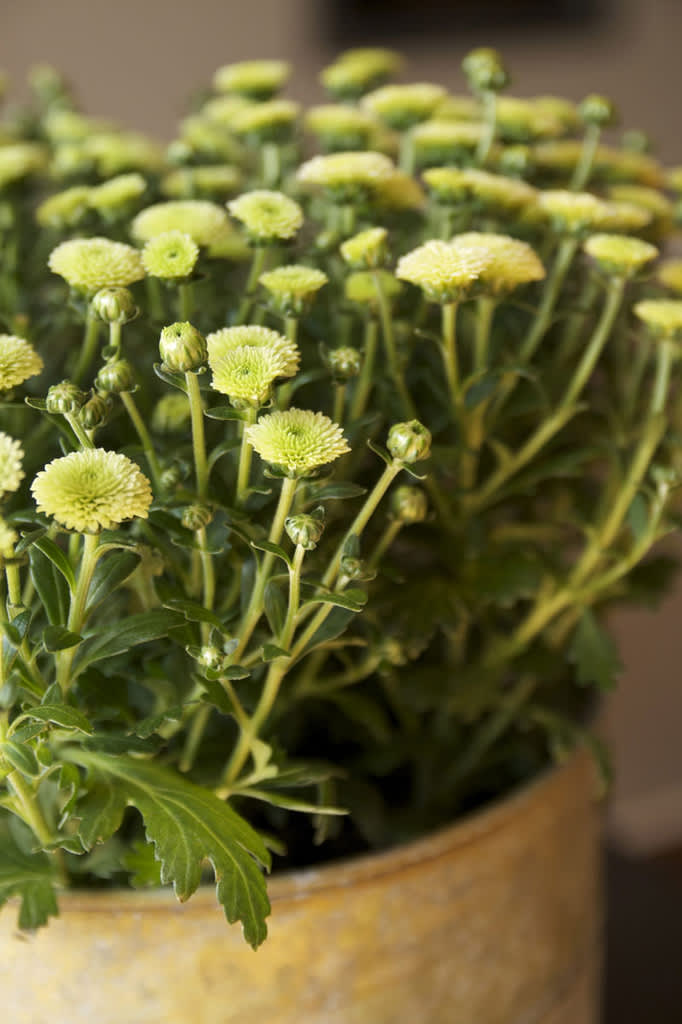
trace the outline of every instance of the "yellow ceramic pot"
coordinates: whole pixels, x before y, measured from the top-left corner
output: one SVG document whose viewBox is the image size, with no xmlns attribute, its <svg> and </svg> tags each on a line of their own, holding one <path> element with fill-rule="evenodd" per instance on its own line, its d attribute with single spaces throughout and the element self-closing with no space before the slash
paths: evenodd
<svg viewBox="0 0 682 1024">
<path fill-rule="evenodd" d="M 268 941 L 256 954 L 246 946 L 237 927 L 228 928 L 211 891 L 202 891 L 181 907 L 167 891 L 68 893 L 61 898 L 61 917 L 28 939 L 15 935 L 13 910 L 0 914 L 0 987 L 4 1020 L 13 1024 L 301 1024 L 597 1024 L 601 936 L 599 820 L 594 771 L 587 755 L 581 754 L 508 799 L 434 835 L 392 851 L 273 879 L 270 888 L 273 908 Z"/>
</svg>

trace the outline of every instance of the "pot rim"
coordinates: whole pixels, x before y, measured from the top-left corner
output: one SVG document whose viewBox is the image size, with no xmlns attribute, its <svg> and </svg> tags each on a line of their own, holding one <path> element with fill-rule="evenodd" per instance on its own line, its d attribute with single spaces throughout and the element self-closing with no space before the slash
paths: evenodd
<svg viewBox="0 0 682 1024">
<path fill-rule="evenodd" d="M 268 894 L 273 908 L 292 901 L 299 902 L 310 895 L 374 882 L 384 877 L 412 870 L 427 862 L 432 862 L 517 824 L 519 818 L 533 813 L 537 806 L 548 799 L 552 804 L 561 790 L 571 791 L 575 785 L 575 777 L 585 776 L 586 785 L 592 784 L 597 797 L 594 763 L 588 751 L 582 747 L 562 763 L 550 765 L 530 780 L 515 787 L 505 795 L 449 824 L 417 838 L 386 849 L 328 862 L 321 865 L 284 872 L 268 879 Z M 170 886 L 148 889 L 117 888 L 97 890 L 87 889 L 64 889 L 59 895 L 60 917 L 73 913 L 133 913 L 141 911 L 165 914 L 201 912 L 220 909 L 215 901 L 215 885 L 207 884 L 200 887 L 185 904 L 168 899 Z"/>
</svg>

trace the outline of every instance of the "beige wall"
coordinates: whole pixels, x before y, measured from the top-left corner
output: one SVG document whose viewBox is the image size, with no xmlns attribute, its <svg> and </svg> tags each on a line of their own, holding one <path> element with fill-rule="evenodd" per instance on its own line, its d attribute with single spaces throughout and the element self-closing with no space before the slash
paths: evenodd
<svg viewBox="0 0 682 1024">
<path fill-rule="evenodd" d="M 19 82 L 30 64 L 47 60 L 69 72 L 86 110 L 168 138 L 188 92 L 205 84 L 218 64 L 247 57 L 284 56 L 295 63 L 292 93 L 307 100 L 320 95 L 315 73 L 332 54 L 319 35 L 322 3 L 315 0 L 186 0 L 182 4 L 168 0 L 55 0 L 5 0 L 2 30 L 2 65 Z M 490 32 L 483 38 L 461 36 L 453 3 L 452 35 L 428 44 L 412 41 L 407 48 L 413 76 L 437 79 L 456 89 L 462 88 L 458 69 L 462 54 L 473 45 L 496 45 L 507 55 L 519 94 L 559 92 L 578 99 L 588 91 L 603 91 L 616 99 L 628 126 L 647 128 L 666 160 L 682 162 L 682 128 L 680 110 L 682 91 L 682 4 L 674 0 L 615 0 L 616 21 L 585 35 L 563 31 L 550 38 L 543 34 Z M 682 841 L 682 688 L 679 683 L 682 654 L 682 585 L 658 613 L 624 613 L 615 620 L 626 667 L 622 687 L 611 703 L 608 724 L 619 765 L 613 821 L 620 835 L 640 845 L 672 838 Z"/>
</svg>

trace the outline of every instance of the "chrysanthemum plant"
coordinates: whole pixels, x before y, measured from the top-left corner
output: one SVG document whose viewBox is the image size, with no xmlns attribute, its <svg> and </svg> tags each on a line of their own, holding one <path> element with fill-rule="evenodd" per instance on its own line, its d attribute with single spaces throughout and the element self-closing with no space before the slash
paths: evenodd
<svg viewBox="0 0 682 1024">
<path fill-rule="evenodd" d="M 660 245 L 673 229 L 682 171 L 663 171 L 638 133 L 613 142 L 614 109 L 605 98 L 516 100 L 503 94 L 508 76 L 497 53 L 477 49 L 463 64 L 471 96 L 450 95 L 441 86 L 388 84 L 401 63 L 391 52 L 361 49 L 344 55 L 321 75 L 332 100 L 307 111 L 277 95 L 289 73 L 282 62 L 251 62 L 219 69 L 213 88 L 167 150 L 78 113 L 62 80 L 47 68 L 35 70 L 31 108 L 8 113 L 1 137 L 0 544 L 4 585 L 0 671 L 0 902 L 20 898 L 19 925 L 32 929 L 57 912 L 57 891 L 68 885 L 172 885 L 182 901 L 213 873 L 228 921 L 239 921 L 253 947 L 266 935 L 266 869 L 308 863 L 406 839 L 502 793 L 589 737 L 586 726 L 595 691 L 610 689 L 620 666 L 602 617 L 618 601 L 655 601 L 671 574 L 670 559 L 650 549 L 675 524 L 669 506 L 680 472 L 676 370 L 682 334 L 682 273 L 679 261 L 658 263 Z"/>
</svg>

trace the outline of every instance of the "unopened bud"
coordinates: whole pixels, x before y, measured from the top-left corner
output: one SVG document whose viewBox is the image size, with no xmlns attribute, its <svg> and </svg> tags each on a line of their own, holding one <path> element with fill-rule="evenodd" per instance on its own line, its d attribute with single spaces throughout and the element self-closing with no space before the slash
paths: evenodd
<svg viewBox="0 0 682 1024">
<path fill-rule="evenodd" d="M 463 59 L 462 68 L 472 91 L 477 92 L 499 92 L 508 84 L 509 76 L 503 64 L 501 56 L 496 50 L 489 48 L 476 48 Z"/>
<path fill-rule="evenodd" d="M 596 94 L 591 94 L 583 99 L 578 108 L 582 121 L 586 124 L 592 124 L 602 126 L 606 126 L 614 123 L 617 119 L 617 114 L 614 105 L 611 100 L 603 96 Z"/>
<path fill-rule="evenodd" d="M 98 372 L 95 382 L 95 386 L 99 391 L 118 394 L 135 390 L 136 384 L 134 371 L 132 366 L 127 360 L 115 359 L 104 364 Z"/>
<path fill-rule="evenodd" d="M 368 569 L 364 560 L 350 555 L 345 555 L 341 558 L 340 565 L 340 575 L 352 580 L 359 582 L 366 582 L 375 578 L 376 574 L 374 570 Z"/>
<path fill-rule="evenodd" d="M 428 509 L 428 502 L 425 494 L 419 487 L 404 485 L 397 488 L 393 493 L 391 499 L 391 512 L 396 520 L 408 524 L 421 522 L 425 520 Z"/>
<path fill-rule="evenodd" d="M 360 373 L 362 362 L 362 355 L 356 348 L 349 346 L 344 346 L 330 350 L 326 354 L 326 358 L 332 373 L 335 379 L 340 382 L 344 382 L 356 377 Z"/>
<path fill-rule="evenodd" d="M 48 413 L 77 414 L 86 400 L 86 394 L 68 379 L 50 387 L 46 396 L 46 406 Z"/>
<path fill-rule="evenodd" d="M 413 420 L 396 424 L 390 429 L 387 441 L 387 447 L 391 456 L 395 459 L 408 464 L 427 458 L 430 453 L 432 436 L 429 430 L 417 420 Z"/>
<path fill-rule="evenodd" d="M 324 515 L 321 509 L 314 514 L 296 514 L 288 517 L 285 521 L 285 530 L 293 543 L 307 550 L 313 550 L 319 541 L 324 530 Z"/>
<path fill-rule="evenodd" d="M 99 290 L 93 297 L 91 301 L 91 309 L 103 322 L 123 324 L 128 322 L 136 317 L 138 310 L 131 293 L 127 288 L 119 287 L 110 287 Z"/>
<path fill-rule="evenodd" d="M 187 530 L 196 531 L 206 527 L 211 521 L 213 517 L 213 513 L 210 507 L 202 504 L 195 504 L 185 507 L 182 516 L 182 524 Z"/>
<path fill-rule="evenodd" d="M 214 671 L 219 671 L 222 667 L 224 663 L 224 657 L 222 652 L 214 645 L 209 644 L 202 647 L 199 652 L 197 659 L 198 662 L 203 668 Z"/>
<path fill-rule="evenodd" d="M 206 341 L 201 333 L 192 325 L 188 322 L 177 322 L 164 328 L 161 333 L 159 345 L 159 349 L 162 361 L 170 370 L 182 372 L 197 371 L 206 364 L 208 356 Z"/>
<path fill-rule="evenodd" d="M 103 425 L 107 420 L 112 410 L 113 403 L 109 394 L 103 393 L 95 393 L 89 398 L 81 408 L 79 412 L 79 420 L 86 430 L 92 430 Z"/>
</svg>

